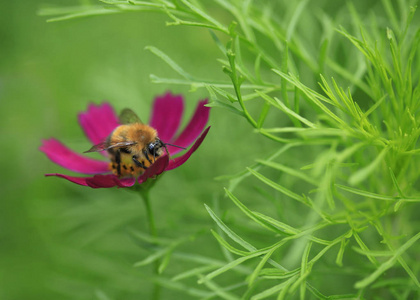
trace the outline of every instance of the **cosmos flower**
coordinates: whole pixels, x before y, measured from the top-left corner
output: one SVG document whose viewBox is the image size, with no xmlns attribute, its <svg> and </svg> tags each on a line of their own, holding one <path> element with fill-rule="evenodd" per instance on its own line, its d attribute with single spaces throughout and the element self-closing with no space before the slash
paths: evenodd
<svg viewBox="0 0 420 300">
<path fill-rule="evenodd" d="M 171 155 L 162 155 L 142 174 L 137 178 L 132 177 L 120 178 L 111 173 L 110 160 L 98 160 L 80 154 L 68 148 L 58 140 L 53 138 L 43 140 L 40 149 L 53 162 L 67 169 L 78 173 L 92 175 L 87 177 L 78 177 L 54 173 L 45 175 L 61 177 L 77 184 L 93 188 L 130 187 L 138 181 L 139 185 L 149 178 L 153 178 L 165 171 L 173 170 L 185 163 L 201 144 L 211 127 L 205 128 L 209 115 L 209 108 L 205 106 L 207 100 L 200 101 L 191 119 L 182 132 L 176 136 L 183 115 L 184 103 L 182 96 L 168 93 L 155 99 L 149 124 L 152 128 L 156 129 L 159 138 L 164 142 L 187 148 L 193 144 L 185 153 L 174 158 L 173 156 L 184 150 L 171 146 L 166 147 Z M 99 105 L 90 104 L 87 111 L 80 113 L 78 117 L 79 123 L 89 140 L 95 145 L 105 141 L 106 139 L 120 123 L 110 103 L 103 103 Z M 104 150 L 101 154 L 108 158 L 108 153 Z"/>
</svg>

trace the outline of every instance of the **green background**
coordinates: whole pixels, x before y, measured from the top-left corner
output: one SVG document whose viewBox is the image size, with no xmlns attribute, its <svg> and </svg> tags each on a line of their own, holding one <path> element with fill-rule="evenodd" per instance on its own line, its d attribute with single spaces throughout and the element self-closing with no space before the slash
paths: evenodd
<svg viewBox="0 0 420 300">
<path fill-rule="evenodd" d="M 200 78 L 217 81 L 229 81 L 216 59 L 224 58 L 207 30 L 183 26 L 166 26 L 167 17 L 157 13 L 126 13 L 47 23 L 48 18 L 37 13 L 45 6 L 45 1 L 0 1 L 0 120 L 2 153 L 1 157 L 0 256 L 0 300 L 19 299 L 149 299 L 154 278 L 151 266 L 134 268 L 133 264 L 144 259 L 154 251 L 137 236 L 140 232 L 147 234 L 148 230 L 144 206 L 138 195 L 122 189 L 89 189 L 55 177 L 44 178 L 45 173 L 74 174 L 54 164 L 39 149 L 42 139 L 55 137 L 80 154 L 90 146 L 77 122 L 77 114 L 85 110 L 88 104 L 109 101 L 118 111 L 126 107 L 133 109 L 144 120 L 148 120 L 153 98 L 168 91 L 183 94 L 187 103 L 183 126 L 188 122 L 198 101 L 208 96 L 206 89 L 190 90 L 190 86 L 174 86 L 151 83 L 150 74 L 171 78 L 180 78 L 169 66 L 144 47 L 152 45 L 166 53 L 188 72 Z M 245 217 L 224 195 L 223 189 L 227 182 L 214 180 L 217 176 L 239 172 L 279 149 L 279 145 L 255 133 L 243 118 L 224 110 L 213 108 L 209 123 L 212 127 L 202 145 L 186 164 L 161 176 L 151 194 L 159 236 L 168 239 L 184 239 L 171 260 L 162 278 L 169 278 L 196 266 L 181 253 L 191 253 L 221 260 L 225 254 L 210 232 L 215 226 L 203 204 L 207 204 L 238 234 L 250 239 L 257 248 L 265 247 L 272 236 Z M 352 66 L 353 47 L 334 31 L 334 19 L 350 31 L 359 32 L 340 1 L 310 1 L 296 27 L 308 53 L 316 60 L 322 47 L 323 33 L 320 23 L 331 24 L 330 32 L 332 60 Z M 270 215 L 284 215 L 303 224 L 302 214 L 274 193 L 262 192 L 258 180 L 246 180 L 234 193 L 249 209 Z M 312 280 L 324 283 L 320 290 L 326 294 L 356 292 L 352 285 L 357 279 L 347 274 L 324 273 Z M 207 289 L 197 285 L 197 278 L 191 278 L 163 291 L 161 299 L 190 299 L 185 293 L 189 289 Z M 291 165 L 304 165 L 326 148 L 316 147 L 278 159 Z M 380 1 L 354 1 L 357 10 L 363 14 L 376 13 L 381 25 L 388 24 Z M 313 88 L 317 86 L 318 75 L 298 62 L 301 81 Z M 267 127 L 280 127 L 291 124 L 285 116 L 268 114 Z M 209 11 L 227 26 L 232 17 L 212 3 Z M 297 5 L 277 5 L 279 18 L 290 19 Z M 59 7 L 76 5 L 90 1 L 50 1 Z M 247 107 L 253 116 L 258 116 L 262 107 L 247 101 Z M 226 287 L 234 280 L 225 274 L 220 279 Z M 338 75 L 337 80 L 345 89 L 349 83 Z M 264 76 L 281 81 L 267 69 Z M 364 95 L 356 95 L 358 103 L 363 107 Z M 306 189 L 301 187 L 290 181 L 293 190 Z M 272 171 L 273 180 L 282 175 Z M 271 45 L 263 45 L 275 53 Z M 360 256 L 345 256 L 356 260 Z"/>
<path fill-rule="evenodd" d="M 148 231 L 143 204 L 138 196 L 123 190 L 113 189 L 96 190 L 76 185 L 58 178 L 44 178 L 45 173 L 72 173 L 52 163 L 38 149 L 43 138 L 55 137 L 79 153 L 85 151 L 90 145 L 77 123 L 77 114 L 86 109 L 89 102 L 109 101 L 118 111 L 126 107 L 132 108 L 144 120 L 148 119 L 154 96 L 170 91 L 184 94 L 186 101 L 184 124 L 189 120 L 198 100 L 208 97 L 205 89 L 189 92 L 189 87 L 157 85 L 150 82 L 149 74 L 177 78 L 176 74 L 162 61 L 144 48 L 149 45 L 155 46 L 168 54 L 188 71 L 202 78 L 226 80 L 216 59 L 222 57 L 207 31 L 193 28 L 166 26 L 167 17 L 156 13 L 128 13 L 49 23 L 37 13 L 45 1 L 0 1 L 0 114 L 2 155 L 0 223 L 0 299 L 101 299 L 102 292 L 116 299 L 139 299 L 138 294 L 146 298 L 152 286 L 146 279 L 151 270 L 147 267 L 133 269 L 132 264 L 148 256 L 127 232 L 131 230 Z M 202 203 L 213 204 L 222 194 L 223 183 L 213 180 L 218 175 L 235 173 L 252 164 L 255 157 L 269 153 L 273 144 L 254 134 L 242 118 L 214 108 L 210 118 L 211 131 L 200 148 L 185 165 L 164 175 L 152 191 L 152 203 L 159 233 L 164 237 L 176 238 L 201 232 L 196 241 L 188 242 L 185 247 L 193 252 L 220 257 L 220 248 L 209 232 L 213 224 Z M 169 273 L 184 270 L 187 265 L 182 262 L 171 264 Z M 163 297 L 185 295 L 172 291 L 165 291 Z M 72 1 L 58 1 L 55 5 L 75 5 Z M 248 195 L 253 191 L 242 190 Z"/>
</svg>

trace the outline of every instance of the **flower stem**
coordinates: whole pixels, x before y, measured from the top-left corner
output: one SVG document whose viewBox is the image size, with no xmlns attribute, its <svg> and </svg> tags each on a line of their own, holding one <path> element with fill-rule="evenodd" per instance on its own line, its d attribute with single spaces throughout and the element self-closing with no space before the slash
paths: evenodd
<svg viewBox="0 0 420 300">
<path fill-rule="evenodd" d="M 148 218 L 149 228 L 150 235 L 154 238 L 158 237 L 154 219 L 154 217 L 150 202 L 149 193 L 149 189 L 143 189 L 141 190 L 140 191 L 140 195 L 145 205 L 147 218 Z M 160 287 L 159 283 L 155 282 L 151 299 L 156 300 L 160 299 Z M 154 272 L 157 277 L 159 274 L 159 270 L 160 260 L 156 260 L 154 263 Z"/>
<path fill-rule="evenodd" d="M 143 200 L 145 205 L 146 211 L 147 216 L 149 224 L 149 231 L 151 236 L 155 238 L 157 237 L 157 233 L 155 224 L 154 219 L 154 217 L 150 203 L 150 200 L 148 191 L 146 192 L 141 193 L 142 197 Z"/>
</svg>

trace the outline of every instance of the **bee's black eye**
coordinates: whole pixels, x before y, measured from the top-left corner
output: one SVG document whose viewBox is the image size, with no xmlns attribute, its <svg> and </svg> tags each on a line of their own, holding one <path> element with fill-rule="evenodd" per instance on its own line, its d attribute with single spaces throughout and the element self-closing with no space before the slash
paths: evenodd
<svg viewBox="0 0 420 300">
<path fill-rule="evenodd" d="M 158 139 L 153 142 L 147 145 L 147 150 L 151 155 L 155 156 L 159 156 L 158 152 L 161 148 L 163 145 L 163 143 L 159 140 Z"/>
<path fill-rule="evenodd" d="M 153 155 L 155 155 L 155 153 L 158 148 L 156 144 L 157 143 L 150 143 L 148 146 L 148 152 Z"/>
</svg>

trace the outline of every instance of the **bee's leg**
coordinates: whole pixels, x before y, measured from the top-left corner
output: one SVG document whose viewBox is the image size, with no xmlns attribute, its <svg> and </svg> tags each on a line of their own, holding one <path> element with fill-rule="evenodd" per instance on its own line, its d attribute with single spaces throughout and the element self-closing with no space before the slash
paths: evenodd
<svg viewBox="0 0 420 300">
<path fill-rule="evenodd" d="M 137 159 L 139 157 L 135 155 L 132 158 L 132 159 L 136 166 L 144 169 L 147 169 L 147 167 L 141 162 Z"/>
<path fill-rule="evenodd" d="M 144 155 L 151 165 L 152 163 L 153 165 L 153 163 L 150 158 L 149 159 L 148 153 L 146 149 L 144 149 L 143 152 Z"/>
<path fill-rule="evenodd" d="M 119 150 L 116 150 L 115 153 L 115 161 L 117 165 L 117 172 L 118 176 L 121 176 L 121 154 Z"/>
</svg>

